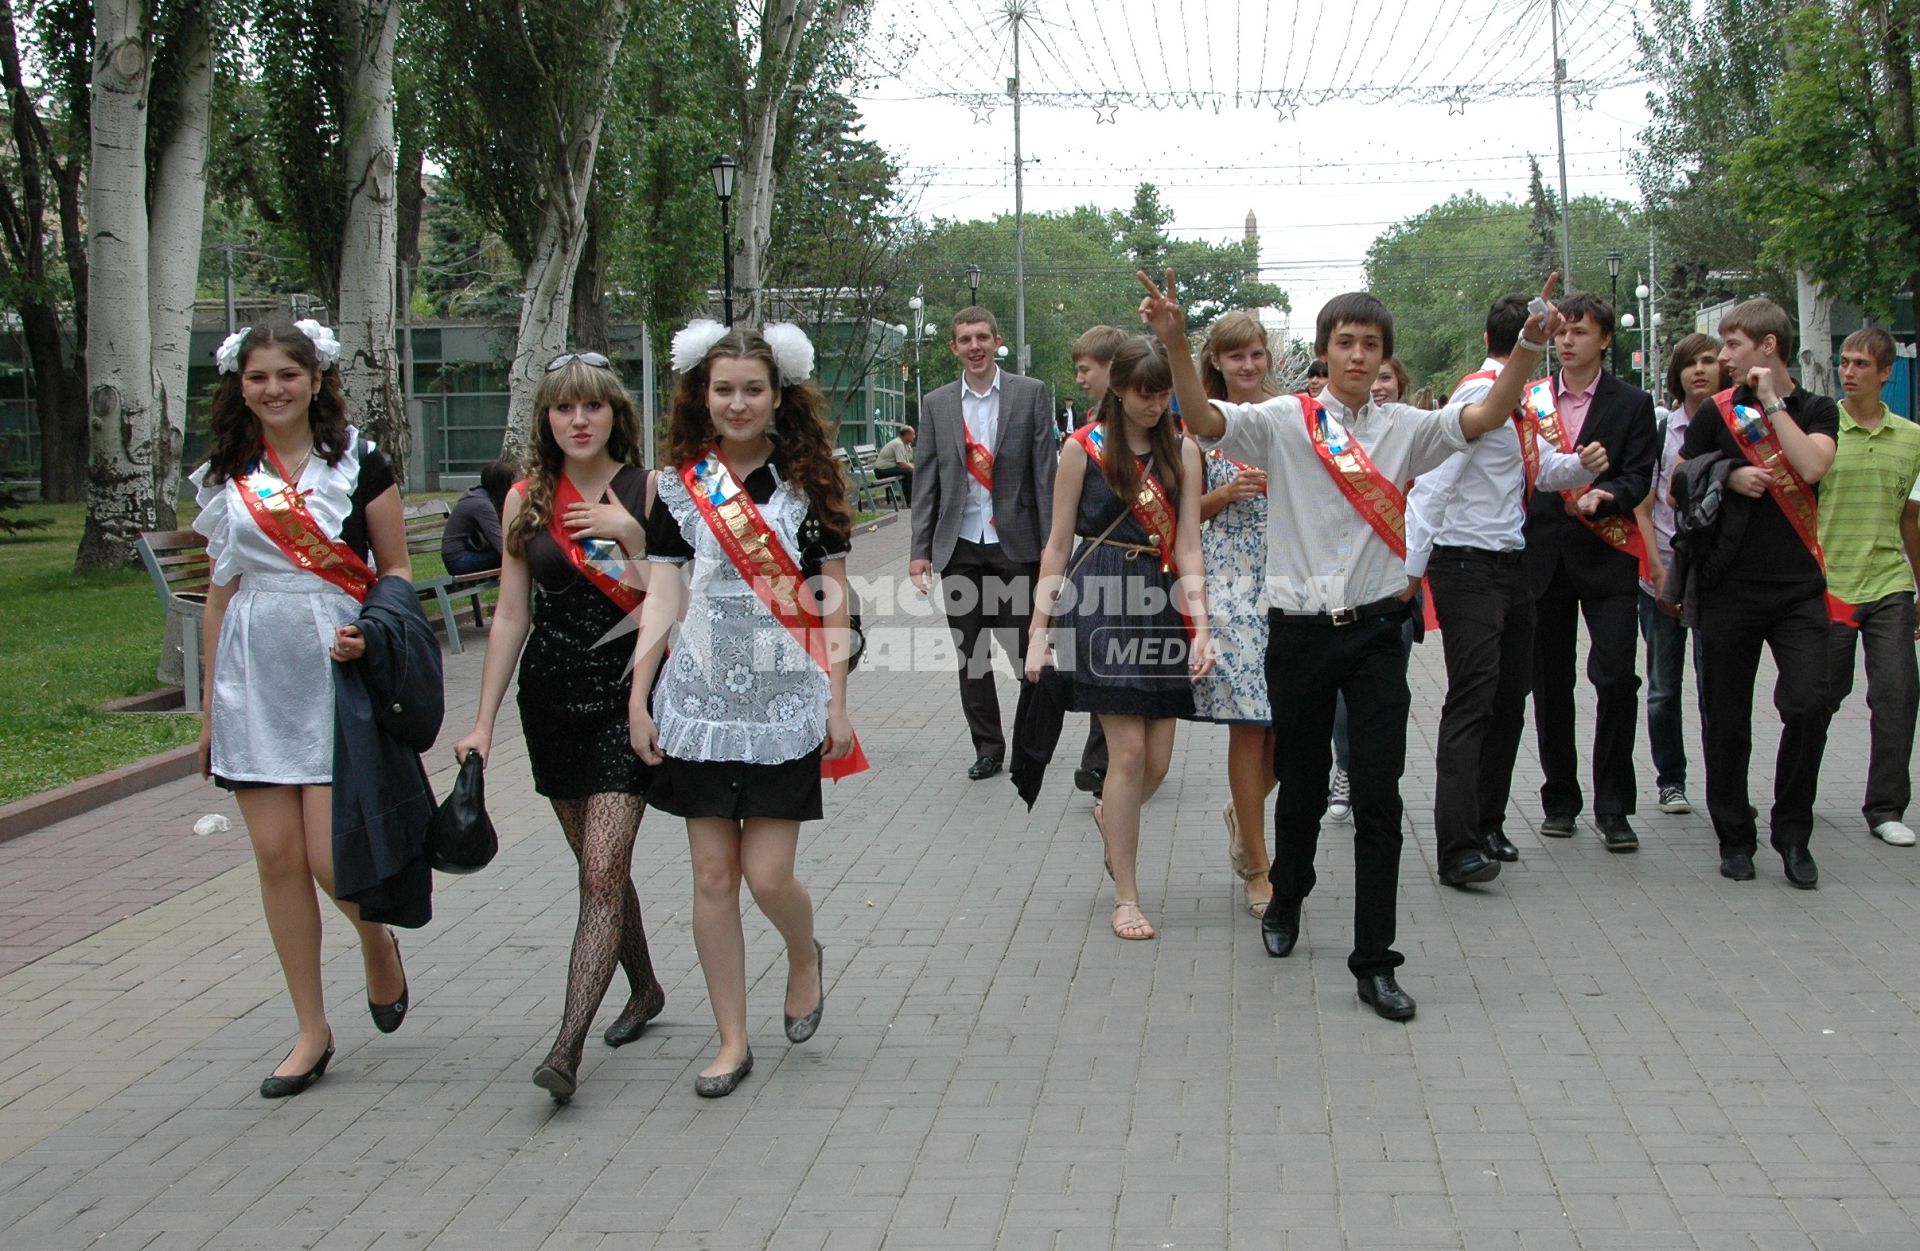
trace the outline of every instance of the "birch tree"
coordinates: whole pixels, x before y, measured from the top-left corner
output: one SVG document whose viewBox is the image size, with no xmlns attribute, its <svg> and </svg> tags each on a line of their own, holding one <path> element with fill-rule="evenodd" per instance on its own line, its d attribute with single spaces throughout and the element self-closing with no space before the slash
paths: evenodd
<svg viewBox="0 0 1920 1251">
<path fill-rule="evenodd" d="M 397 157 L 393 89 L 394 45 L 400 17 L 398 0 L 345 0 L 342 14 L 348 48 L 344 169 L 345 220 L 339 247 L 338 333 L 343 344 L 342 379 L 354 419 L 383 450 L 403 476 L 411 433 L 398 388 L 395 343 Z"/>
</svg>

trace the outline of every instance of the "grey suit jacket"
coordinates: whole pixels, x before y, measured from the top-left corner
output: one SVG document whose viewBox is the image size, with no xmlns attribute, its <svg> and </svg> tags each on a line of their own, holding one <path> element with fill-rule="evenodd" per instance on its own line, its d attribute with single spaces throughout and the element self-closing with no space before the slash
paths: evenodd
<svg viewBox="0 0 1920 1251">
<path fill-rule="evenodd" d="M 1006 558 L 1022 564 L 1037 564 L 1050 527 L 1058 444 L 1044 386 L 1035 379 L 1002 371 L 993 476 L 994 530 Z M 952 559 L 971 480 L 965 461 L 965 431 L 960 395 L 960 380 L 926 394 L 920 416 L 920 445 L 912 501 L 911 559 L 929 559 L 937 572 Z"/>
</svg>

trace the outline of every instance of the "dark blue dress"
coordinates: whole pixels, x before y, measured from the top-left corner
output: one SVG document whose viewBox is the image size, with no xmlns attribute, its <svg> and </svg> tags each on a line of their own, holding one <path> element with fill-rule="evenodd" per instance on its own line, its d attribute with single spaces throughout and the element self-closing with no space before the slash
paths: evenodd
<svg viewBox="0 0 1920 1251">
<path fill-rule="evenodd" d="M 1072 706 L 1076 711 L 1141 716 L 1150 719 L 1191 716 L 1193 707 L 1187 632 L 1174 593 L 1175 572 L 1163 571 L 1157 554 L 1112 546 L 1113 543 L 1158 548 L 1129 506 L 1115 495 L 1098 465 L 1089 460 L 1076 521 L 1077 548 L 1068 566 L 1073 572 L 1062 602 L 1055 631 L 1055 660 L 1072 678 Z M 1127 514 L 1103 543 L 1087 552 L 1087 546 L 1122 513 Z M 1141 473 L 1152 474 L 1151 457 L 1141 456 Z"/>
</svg>

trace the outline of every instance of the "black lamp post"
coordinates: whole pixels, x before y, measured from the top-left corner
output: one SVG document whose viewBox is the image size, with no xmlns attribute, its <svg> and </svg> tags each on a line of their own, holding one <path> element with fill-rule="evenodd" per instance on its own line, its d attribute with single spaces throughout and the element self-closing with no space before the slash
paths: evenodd
<svg viewBox="0 0 1920 1251">
<path fill-rule="evenodd" d="M 967 276 L 970 289 L 970 303 L 978 304 L 978 295 L 982 274 L 981 266 L 975 263 L 967 265 Z"/>
<path fill-rule="evenodd" d="M 1618 303 L 1618 280 L 1622 265 L 1623 257 L 1618 248 L 1610 251 L 1607 258 L 1612 287 L 1612 303 L 1617 313 Z M 1618 359 L 1618 334 L 1613 337 L 1610 347 L 1610 370 L 1617 376 L 1619 372 Z"/>
<path fill-rule="evenodd" d="M 730 201 L 734 194 L 737 165 L 731 156 L 722 154 L 715 157 L 710 166 L 714 189 L 720 205 L 723 236 L 724 275 L 723 282 L 723 304 L 725 324 L 731 328 L 734 320 L 733 299 L 733 265 L 730 224 Z"/>
</svg>

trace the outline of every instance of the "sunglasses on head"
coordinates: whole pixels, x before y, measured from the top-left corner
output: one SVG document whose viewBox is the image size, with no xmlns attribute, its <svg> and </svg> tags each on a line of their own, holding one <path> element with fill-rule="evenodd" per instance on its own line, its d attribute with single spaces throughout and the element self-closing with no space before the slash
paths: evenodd
<svg viewBox="0 0 1920 1251">
<path fill-rule="evenodd" d="M 610 368 L 610 359 L 601 353 L 588 351 L 564 353 L 557 356 L 548 362 L 545 368 L 545 373 L 552 373 L 577 360 L 586 365 L 603 368 Z"/>
</svg>

